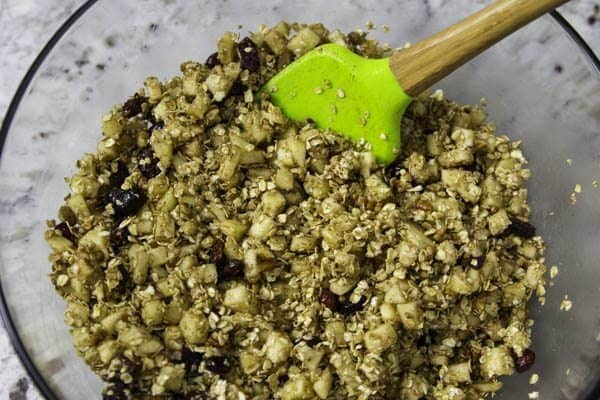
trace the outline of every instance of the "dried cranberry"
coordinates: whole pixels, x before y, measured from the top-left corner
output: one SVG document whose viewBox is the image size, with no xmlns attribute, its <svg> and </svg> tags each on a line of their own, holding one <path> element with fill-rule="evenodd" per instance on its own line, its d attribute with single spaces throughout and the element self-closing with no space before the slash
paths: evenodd
<svg viewBox="0 0 600 400">
<path fill-rule="evenodd" d="M 116 187 L 120 187 L 128 176 L 129 176 L 129 171 L 126 164 L 122 161 L 118 161 L 117 166 L 117 171 L 113 172 L 110 177 L 109 182 L 110 180 L 110 185 Z"/>
<path fill-rule="evenodd" d="M 365 302 L 366 304 L 366 298 L 363 296 L 357 303 L 353 303 L 348 300 L 340 303 L 338 308 L 338 312 L 343 315 L 350 315 L 362 310 L 364 307 Z"/>
<path fill-rule="evenodd" d="M 197 370 L 201 362 L 203 361 L 204 357 L 203 353 L 195 352 L 186 347 L 184 347 L 181 352 L 181 360 L 184 364 L 186 372 L 189 373 Z"/>
<path fill-rule="evenodd" d="M 339 305 L 339 300 L 337 296 L 332 292 L 328 289 L 322 289 L 322 290 L 319 297 L 319 301 L 328 308 L 333 311 L 338 311 Z"/>
<path fill-rule="evenodd" d="M 116 217 L 125 217 L 134 214 L 144 205 L 146 198 L 144 192 L 137 188 L 127 189 L 115 188 L 108 194 L 109 200 L 115 211 Z"/>
<path fill-rule="evenodd" d="M 62 222 L 58 224 L 53 228 L 56 230 L 66 239 L 67 239 L 72 242 L 75 243 L 76 239 L 67 223 L 66 222 Z"/>
<path fill-rule="evenodd" d="M 155 155 L 151 147 L 148 146 L 141 150 L 138 156 L 138 167 L 140 171 L 146 178 L 150 179 L 156 176 L 160 173 L 160 169 L 158 166 L 158 160 Z"/>
<path fill-rule="evenodd" d="M 110 238 L 110 242 L 112 247 L 115 251 L 126 245 L 128 242 L 128 230 L 126 227 L 122 227 L 116 226 L 111 231 Z"/>
<path fill-rule="evenodd" d="M 525 238 L 533 238 L 536 234 L 536 228 L 531 224 L 529 222 L 523 221 L 515 217 L 511 216 L 510 219 L 510 224 L 507 230 L 508 233 L 516 235 Z"/>
<path fill-rule="evenodd" d="M 219 59 L 218 57 L 218 53 L 215 52 L 208 57 L 205 63 L 206 66 L 210 68 L 213 68 L 221 64 Z"/>
<path fill-rule="evenodd" d="M 231 364 L 227 357 L 223 356 L 214 356 L 206 359 L 205 365 L 206 369 L 214 373 L 221 375 L 226 374 L 231 369 Z"/>
<path fill-rule="evenodd" d="M 210 262 L 220 268 L 224 267 L 226 261 L 224 253 L 224 244 L 222 240 L 217 239 L 213 245 L 210 252 Z"/>
<path fill-rule="evenodd" d="M 232 85 L 228 93 L 228 95 L 233 96 L 238 96 L 243 95 L 247 88 L 241 81 L 237 80 L 232 84 Z"/>
<path fill-rule="evenodd" d="M 250 72 L 257 72 L 260 67 L 260 59 L 258 50 L 256 45 L 250 38 L 246 37 L 242 39 L 238 45 L 238 48 L 240 55 L 241 62 L 240 63 L 242 69 L 246 69 Z"/>
<path fill-rule="evenodd" d="M 535 362 L 535 353 L 529 349 L 524 349 L 521 356 L 517 356 L 514 358 L 516 371 L 520 373 L 527 371 Z"/>
<path fill-rule="evenodd" d="M 146 97 L 142 96 L 136 93 L 125 102 L 122 108 L 122 112 L 124 117 L 129 118 L 136 116 L 142 112 L 142 105 L 147 99 Z"/>
<path fill-rule="evenodd" d="M 219 277 L 223 280 L 227 280 L 235 278 L 243 275 L 244 267 L 244 263 L 240 260 L 232 259 L 227 262 L 219 271 Z"/>
</svg>

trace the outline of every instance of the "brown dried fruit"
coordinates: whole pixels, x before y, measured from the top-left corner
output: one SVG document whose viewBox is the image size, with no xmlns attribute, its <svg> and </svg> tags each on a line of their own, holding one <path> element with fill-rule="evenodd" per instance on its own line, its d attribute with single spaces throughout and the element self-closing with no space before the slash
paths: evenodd
<svg viewBox="0 0 600 400">
<path fill-rule="evenodd" d="M 322 290 L 319 297 L 319 301 L 324 305 L 331 310 L 335 312 L 338 311 L 339 304 L 339 300 L 337 296 L 332 291 L 328 289 L 322 289 Z"/>
<path fill-rule="evenodd" d="M 242 69 L 246 69 L 250 72 L 257 72 L 260 67 L 260 59 L 258 50 L 256 45 L 250 38 L 246 37 L 242 39 L 238 45 L 238 49 L 240 54 L 240 65 Z"/>
<path fill-rule="evenodd" d="M 536 234 L 536 229 L 533 225 L 528 222 L 524 221 L 510 215 L 510 225 L 508 226 L 507 233 L 512 234 L 519 236 L 523 238 L 533 238 Z"/>
<path fill-rule="evenodd" d="M 66 222 L 61 222 L 54 227 L 54 229 L 58 231 L 64 238 L 69 240 L 74 243 L 76 242 L 76 238 L 72 232 L 70 228 Z"/>
<path fill-rule="evenodd" d="M 109 201 L 113 206 L 116 217 L 125 217 L 134 214 L 144 205 L 146 198 L 144 192 L 137 188 L 127 189 L 115 188 L 108 194 Z"/>
<path fill-rule="evenodd" d="M 148 146 L 140 151 L 138 158 L 138 167 L 140 171 L 146 178 L 150 179 L 156 176 L 160 173 L 160 169 L 158 166 L 158 160 L 155 155 L 151 147 Z"/>
<path fill-rule="evenodd" d="M 116 225 L 111 231 L 110 238 L 110 242 L 112 247 L 114 251 L 116 251 L 128 243 L 128 229 L 125 227 L 122 228 Z"/>
<path fill-rule="evenodd" d="M 210 68 L 214 68 L 216 66 L 221 64 L 219 59 L 218 58 L 218 53 L 215 52 L 208 57 L 205 63 L 206 66 Z"/>
<path fill-rule="evenodd" d="M 198 391 L 193 391 L 179 397 L 184 400 L 208 400 L 209 398 L 208 394 L 206 392 Z"/>
<path fill-rule="evenodd" d="M 366 297 L 363 296 L 357 303 L 353 303 L 348 300 L 343 302 L 340 302 L 339 305 L 338 312 L 343 315 L 350 315 L 362 310 L 363 309 L 366 302 Z"/>
<path fill-rule="evenodd" d="M 112 383 L 105 388 L 102 395 L 102 400 L 127 400 L 131 398 L 129 392 L 124 385 L 120 382 Z"/>
<path fill-rule="evenodd" d="M 228 93 L 229 96 L 238 96 L 243 95 L 247 88 L 241 81 L 237 80 L 235 80 Z"/>
<path fill-rule="evenodd" d="M 222 240 L 217 239 L 213 245 L 210 252 L 210 263 L 215 264 L 217 268 L 221 268 L 225 266 L 226 259 L 224 253 L 224 244 Z"/>
<path fill-rule="evenodd" d="M 227 280 L 242 276 L 244 269 L 244 265 L 243 261 L 234 259 L 228 261 L 219 271 L 219 278 L 222 280 Z"/>
<path fill-rule="evenodd" d="M 515 370 L 520 373 L 527 371 L 535 362 L 535 353 L 529 349 L 524 349 L 521 356 L 517 356 L 514 358 L 515 366 Z"/>
<path fill-rule="evenodd" d="M 140 371 L 141 365 L 131 360 L 123 355 L 119 355 L 112 359 L 110 363 L 107 371 L 102 375 L 102 379 L 108 382 L 119 383 L 124 383 L 129 378 L 135 377 Z"/>
<path fill-rule="evenodd" d="M 143 103 L 147 101 L 147 98 L 136 93 L 123 104 L 122 110 L 123 116 L 127 118 L 131 118 L 141 113 L 142 111 L 142 107 Z"/>
<path fill-rule="evenodd" d="M 184 347 L 181 352 L 181 361 L 184 363 L 185 369 L 187 373 L 193 372 L 198 370 L 200 364 L 204 358 L 204 354 L 199 352 L 195 352 L 186 347 Z"/>
<path fill-rule="evenodd" d="M 223 356 L 214 356 L 206 359 L 205 365 L 206 369 L 214 373 L 221 375 L 226 374 L 231 369 L 231 364 L 227 357 Z"/>
<path fill-rule="evenodd" d="M 121 161 L 117 161 L 117 170 L 110 175 L 109 181 L 111 186 L 116 187 L 120 187 L 128 176 L 130 175 L 127 165 Z"/>
</svg>

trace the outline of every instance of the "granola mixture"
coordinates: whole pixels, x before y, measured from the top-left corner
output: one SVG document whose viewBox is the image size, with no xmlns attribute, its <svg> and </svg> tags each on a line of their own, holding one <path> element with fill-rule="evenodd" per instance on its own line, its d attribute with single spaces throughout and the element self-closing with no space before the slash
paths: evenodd
<svg viewBox="0 0 600 400">
<path fill-rule="evenodd" d="M 534 293 L 544 299 L 543 241 L 527 221 L 530 211 L 524 184 L 530 174 L 518 143 L 496 134 L 483 109 L 444 100 L 440 93 L 415 99 L 402 121 L 403 151 L 396 164 L 383 168 L 366 149 L 308 123 L 291 122 L 257 90 L 272 76 L 296 58 L 319 44 L 336 41 L 368 57 L 381 57 L 387 53 L 363 33 L 330 31 L 322 25 L 279 24 L 241 39 L 229 32 L 218 41 L 218 51 L 204 63 L 185 62 L 180 75 L 164 83 L 151 76 L 139 92 L 104 116 L 97 152 L 82 157 L 57 221 L 50 221 L 46 237 L 52 249 L 52 282 L 67 304 L 66 317 L 77 351 L 107 384 L 103 399 L 407 399 L 480 399 L 501 389 L 499 377 L 527 370 L 533 363 L 527 302 Z"/>
</svg>

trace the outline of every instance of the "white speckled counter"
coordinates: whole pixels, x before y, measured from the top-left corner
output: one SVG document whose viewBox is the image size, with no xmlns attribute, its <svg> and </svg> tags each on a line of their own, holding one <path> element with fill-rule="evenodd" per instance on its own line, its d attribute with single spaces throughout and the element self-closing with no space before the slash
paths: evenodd
<svg viewBox="0 0 600 400">
<path fill-rule="evenodd" d="M 30 64 L 49 38 L 84 0 L 46 0 L 42 2 L 33 0 L 0 0 L 0 81 L 0 116 L 3 116 L 17 86 Z M 12 348 L 4 330 L 0 327 L 0 399 L 20 400 L 41 398 L 27 376 Z M 560 10 L 567 19 L 580 33 L 596 52 L 600 51 L 600 14 L 597 0 L 573 0 Z M 434 8 L 437 0 L 423 0 Z"/>
</svg>

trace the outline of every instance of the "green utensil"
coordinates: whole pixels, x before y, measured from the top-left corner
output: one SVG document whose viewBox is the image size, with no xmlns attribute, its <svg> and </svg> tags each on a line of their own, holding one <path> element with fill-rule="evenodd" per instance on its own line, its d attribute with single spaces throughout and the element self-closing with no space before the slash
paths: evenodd
<svg viewBox="0 0 600 400">
<path fill-rule="evenodd" d="M 286 68 L 268 82 L 266 88 L 275 104 L 281 107 L 286 115 L 295 120 L 312 119 L 320 128 L 329 128 L 354 140 L 364 139 L 371 145 L 372 151 L 380 162 L 388 163 L 394 160 L 400 147 L 400 118 L 411 101 L 411 97 L 404 92 L 397 82 L 389 67 L 388 59 L 366 59 L 339 45 L 327 44 L 309 52 Z"/>
<path fill-rule="evenodd" d="M 395 52 L 390 58 L 378 59 L 366 59 L 337 44 L 323 45 L 305 54 L 270 80 L 263 89 L 269 93 L 274 104 L 282 108 L 283 112 L 292 119 L 300 121 L 311 119 L 322 129 L 330 129 L 355 141 L 366 140 L 379 163 L 390 164 L 399 153 L 401 144 L 400 124 L 402 116 L 412 98 L 490 46 L 529 22 L 568 0 L 500 0 L 460 22 L 406 49 Z"/>
</svg>

